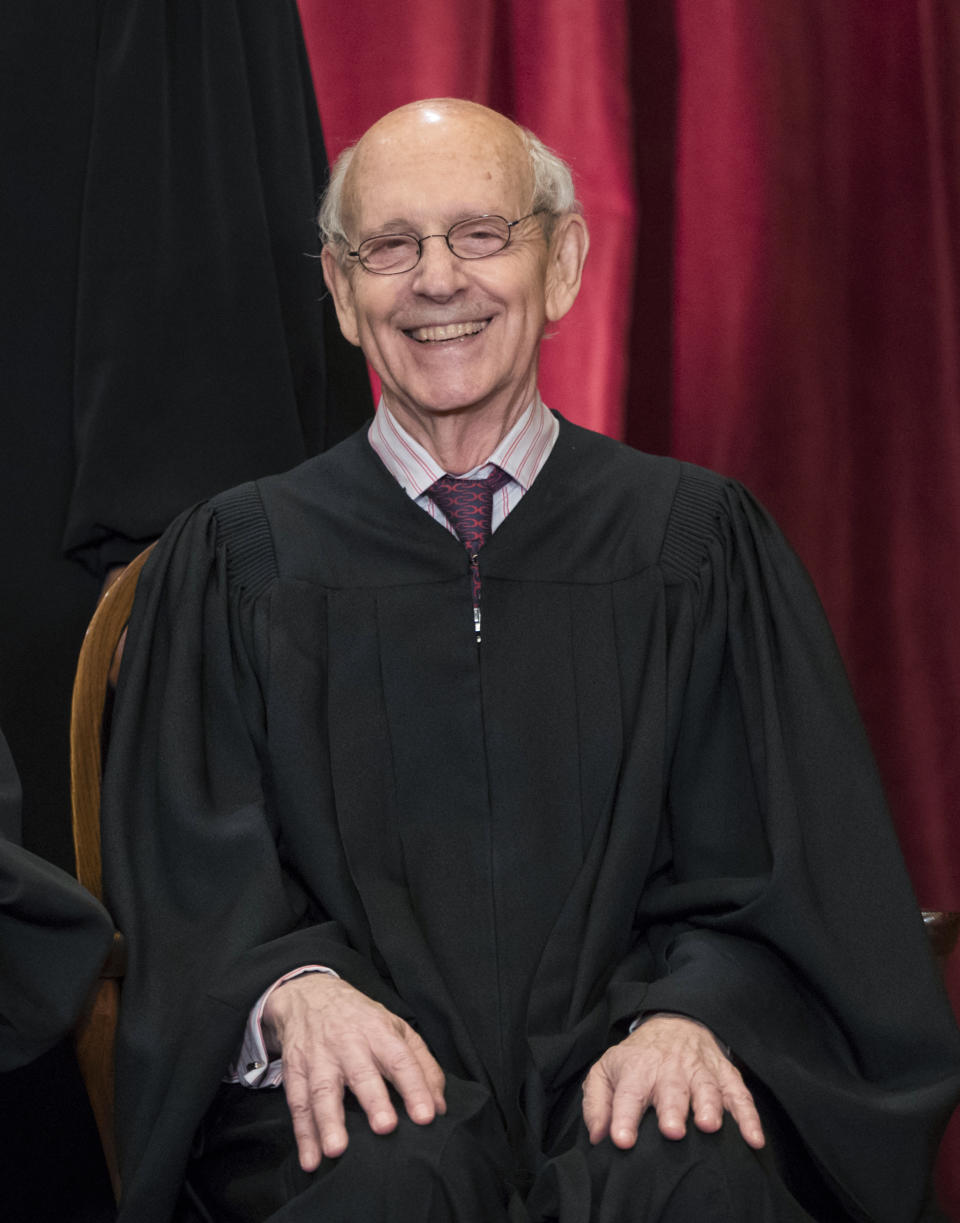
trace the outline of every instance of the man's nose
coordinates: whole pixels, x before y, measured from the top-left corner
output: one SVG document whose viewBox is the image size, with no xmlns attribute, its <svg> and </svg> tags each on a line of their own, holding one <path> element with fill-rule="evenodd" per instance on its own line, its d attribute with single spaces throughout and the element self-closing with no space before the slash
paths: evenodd
<svg viewBox="0 0 960 1223">
<path fill-rule="evenodd" d="M 464 261 L 458 258 L 449 247 L 444 234 L 433 234 L 421 238 L 421 257 L 414 269 L 414 286 L 417 291 L 434 296 L 449 296 L 463 284 L 465 277 Z"/>
</svg>

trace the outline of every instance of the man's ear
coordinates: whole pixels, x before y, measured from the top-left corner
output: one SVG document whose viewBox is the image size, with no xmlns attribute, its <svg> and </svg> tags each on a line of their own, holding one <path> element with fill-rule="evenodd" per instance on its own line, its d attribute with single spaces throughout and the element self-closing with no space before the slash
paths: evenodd
<svg viewBox="0 0 960 1223">
<path fill-rule="evenodd" d="M 583 268 L 589 247 L 589 233 L 583 217 L 577 213 L 568 213 L 556 220 L 550 242 L 545 282 L 545 308 L 547 319 L 551 322 L 557 322 L 569 311 L 578 294 Z"/>
<path fill-rule="evenodd" d="M 329 246 L 324 246 L 321 253 L 324 280 L 333 298 L 341 330 L 346 339 L 355 346 L 360 346 L 356 309 L 350 277 Z"/>
</svg>

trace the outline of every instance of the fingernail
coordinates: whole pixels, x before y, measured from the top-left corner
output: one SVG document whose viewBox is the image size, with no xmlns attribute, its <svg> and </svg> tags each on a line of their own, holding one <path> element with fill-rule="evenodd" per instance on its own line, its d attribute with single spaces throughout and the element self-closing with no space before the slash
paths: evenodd
<svg viewBox="0 0 960 1223">
<path fill-rule="evenodd" d="M 385 1127 L 390 1125 L 392 1121 L 392 1118 L 390 1113 L 386 1111 L 381 1111 L 376 1113 L 373 1120 L 375 1127 Z"/>
</svg>

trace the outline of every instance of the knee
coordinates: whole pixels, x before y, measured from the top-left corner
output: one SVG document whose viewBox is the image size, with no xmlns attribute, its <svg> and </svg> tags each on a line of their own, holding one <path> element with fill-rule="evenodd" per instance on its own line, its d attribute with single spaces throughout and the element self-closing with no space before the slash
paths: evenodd
<svg viewBox="0 0 960 1223">
<path fill-rule="evenodd" d="M 361 1113 L 348 1122 L 349 1145 L 340 1162 L 350 1167 L 351 1178 L 371 1179 L 387 1187 L 392 1201 L 414 1203 L 421 1219 L 499 1219 L 502 1215 L 509 1152 L 499 1115 L 488 1093 L 474 1084 L 455 1082 L 446 1086 L 447 1111 L 425 1126 L 413 1123 L 400 1108 L 398 1125 L 392 1133 L 384 1135 L 373 1134 Z"/>
<path fill-rule="evenodd" d="M 667 1140 L 659 1131 L 655 1115 L 650 1113 L 642 1121 L 635 1146 L 623 1151 L 607 1140 L 591 1148 L 584 1132 L 574 1147 L 550 1161 L 539 1177 L 531 1201 L 533 1218 L 595 1218 L 614 1223 L 650 1218 L 662 1223 L 743 1223 L 743 1219 L 763 1220 L 769 1217 L 766 1172 L 761 1158 L 745 1144 L 735 1125 L 728 1121 L 718 1133 L 706 1135 L 692 1126 L 680 1141 Z"/>
<path fill-rule="evenodd" d="M 740 1223 L 745 1219 L 758 1220 L 775 1217 L 770 1213 L 779 1190 L 771 1180 L 771 1169 L 765 1156 L 749 1147 L 729 1117 L 717 1133 L 704 1133 L 691 1124 L 683 1140 L 668 1140 L 659 1132 L 654 1114 L 644 1118 L 635 1148 L 622 1152 L 608 1142 L 596 1147 L 592 1179 L 598 1200 L 602 1200 L 611 1219 L 648 1217 L 634 1214 L 638 1197 L 647 1201 L 648 1216 L 669 1223 Z"/>
</svg>

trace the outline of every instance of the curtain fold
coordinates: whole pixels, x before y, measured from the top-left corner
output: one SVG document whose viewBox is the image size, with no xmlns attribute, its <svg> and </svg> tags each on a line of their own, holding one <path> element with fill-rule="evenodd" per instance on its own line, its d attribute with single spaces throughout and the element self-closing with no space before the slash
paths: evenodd
<svg viewBox="0 0 960 1223">
<path fill-rule="evenodd" d="M 960 386 L 958 380 L 956 183 L 960 148 L 942 57 L 951 33 L 930 4 L 889 6 L 882 15 L 866 0 L 845 5 L 773 6 L 759 0 L 685 0 L 676 7 L 687 68 L 680 78 L 673 452 L 741 477 L 767 501 L 815 576 L 854 682 L 921 900 L 929 906 L 960 907 L 960 825 L 952 817 L 960 787 L 956 724 L 960 655 L 952 629 L 960 592 Z"/>
</svg>

